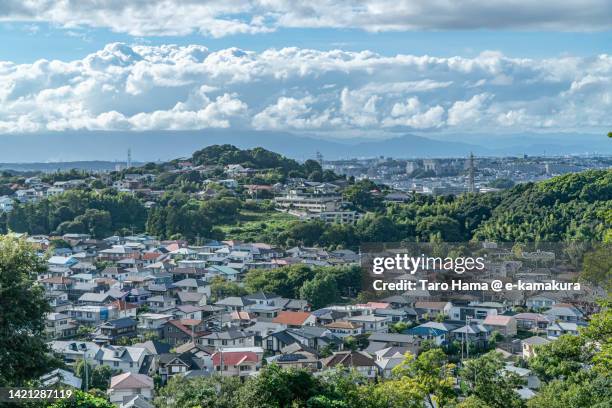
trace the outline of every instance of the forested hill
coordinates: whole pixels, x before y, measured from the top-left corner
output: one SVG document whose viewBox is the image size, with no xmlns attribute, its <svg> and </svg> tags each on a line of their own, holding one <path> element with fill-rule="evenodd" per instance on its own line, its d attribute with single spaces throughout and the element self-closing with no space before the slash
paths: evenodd
<svg viewBox="0 0 612 408">
<path fill-rule="evenodd" d="M 213 145 L 197 151 L 193 153 L 192 160 L 195 165 L 220 165 L 239 164 L 246 168 L 261 169 L 280 168 L 290 172 L 292 170 L 299 171 L 303 168 L 297 161 L 285 157 L 280 154 L 269 151 L 261 147 L 246 150 L 242 150 L 232 145 L 226 144 L 224 145 Z"/>
<path fill-rule="evenodd" d="M 591 171 L 569 174 L 538 183 L 519 185 L 502 193 L 500 203 L 492 210 L 492 216 L 476 229 L 476 237 L 505 241 L 532 241 L 536 240 L 553 241 L 567 240 L 602 239 L 608 234 L 608 239 L 612 238 L 609 234 L 612 227 L 612 171 Z"/>
</svg>

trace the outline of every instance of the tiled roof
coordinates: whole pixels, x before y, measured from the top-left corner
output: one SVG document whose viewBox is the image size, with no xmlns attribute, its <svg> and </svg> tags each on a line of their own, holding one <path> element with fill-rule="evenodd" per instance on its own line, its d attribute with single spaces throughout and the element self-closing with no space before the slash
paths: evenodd
<svg viewBox="0 0 612 408">
<path fill-rule="evenodd" d="M 115 389 L 124 389 L 147 388 L 153 388 L 154 386 L 153 379 L 146 375 L 140 374 L 136 374 L 128 372 L 115 376 L 111 378 L 111 383 L 110 388 Z"/>
<path fill-rule="evenodd" d="M 306 320 L 312 315 L 308 312 L 298 312 L 284 311 L 279 313 L 277 317 L 272 322 L 277 323 L 289 325 L 303 325 Z"/>
</svg>

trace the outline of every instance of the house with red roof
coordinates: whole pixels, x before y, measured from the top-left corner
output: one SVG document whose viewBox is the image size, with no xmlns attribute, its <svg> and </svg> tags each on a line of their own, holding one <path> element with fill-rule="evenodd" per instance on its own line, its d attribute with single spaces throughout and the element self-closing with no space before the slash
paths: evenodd
<svg viewBox="0 0 612 408">
<path fill-rule="evenodd" d="M 272 322 L 279 324 L 283 328 L 300 328 L 304 326 L 311 326 L 315 325 L 316 321 L 316 316 L 315 316 L 309 312 L 297 311 L 282 311 L 274 318 Z"/>
<path fill-rule="evenodd" d="M 261 369 L 261 364 L 264 351 L 262 347 L 245 347 L 243 348 L 223 348 L 213 354 L 212 357 L 213 369 L 225 376 L 236 376 L 243 377 L 253 375 Z"/>
</svg>

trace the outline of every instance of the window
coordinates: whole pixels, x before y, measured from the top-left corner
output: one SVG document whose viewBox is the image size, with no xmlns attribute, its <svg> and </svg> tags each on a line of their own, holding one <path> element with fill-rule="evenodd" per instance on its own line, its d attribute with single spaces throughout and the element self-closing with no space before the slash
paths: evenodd
<svg viewBox="0 0 612 408">
<path fill-rule="evenodd" d="M 119 366 L 119 362 L 115 361 L 114 360 L 113 365 L 114 367 L 118 367 Z"/>
</svg>

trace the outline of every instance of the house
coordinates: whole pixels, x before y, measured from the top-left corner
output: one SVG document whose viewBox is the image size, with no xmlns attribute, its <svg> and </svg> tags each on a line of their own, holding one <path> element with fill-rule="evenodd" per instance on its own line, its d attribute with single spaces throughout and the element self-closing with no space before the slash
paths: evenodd
<svg viewBox="0 0 612 408">
<path fill-rule="evenodd" d="M 212 372 L 212 360 L 208 358 L 208 365 L 204 359 L 197 358 L 196 355 L 188 351 L 181 353 L 165 353 L 160 355 L 158 359 L 158 367 L 157 371 L 161 378 L 163 384 L 165 384 L 172 376 L 179 375 L 185 375 L 188 371 L 195 370 L 207 370 Z"/>
<path fill-rule="evenodd" d="M 319 360 L 317 351 L 302 344 L 296 342 L 281 349 L 281 354 L 267 358 L 268 363 L 275 363 L 284 368 L 289 368 L 304 369 L 314 373 L 319 367 Z"/>
<path fill-rule="evenodd" d="M 165 341 L 172 345 L 180 345 L 191 341 L 200 336 L 208 333 L 205 328 L 201 320 L 193 319 L 184 319 L 180 320 L 169 320 L 163 324 L 161 329 L 162 337 Z"/>
<path fill-rule="evenodd" d="M 512 373 L 516 375 L 522 379 L 525 383 L 526 389 L 532 390 L 540 388 L 541 382 L 539 379 L 530 369 L 519 367 L 514 366 L 514 363 L 507 363 L 503 369 L 507 373 Z"/>
<path fill-rule="evenodd" d="M 94 293 L 88 292 L 80 296 L 78 300 L 78 304 L 82 305 L 86 305 L 101 306 L 111 303 L 114 299 L 110 295 L 106 293 Z"/>
<path fill-rule="evenodd" d="M 136 343 L 132 345 L 135 347 L 141 347 L 146 349 L 150 354 L 154 356 L 158 356 L 162 354 L 169 353 L 172 347 L 167 343 L 156 340 L 149 340 L 142 343 Z"/>
<path fill-rule="evenodd" d="M 326 324 L 322 327 L 329 330 L 333 334 L 338 337 L 343 338 L 349 336 L 355 336 L 359 335 L 363 333 L 363 326 L 359 324 L 353 322 L 347 321 L 337 321 Z"/>
<path fill-rule="evenodd" d="M 579 335 L 579 328 L 587 325 L 585 323 L 563 322 L 556 322 L 551 324 L 546 328 L 547 337 L 552 340 L 556 339 L 562 335 L 566 334 L 575 335 Z"/>
<path fill-rule="evenodd" d="M 411 349 L 407 347 L 392 346 L 394 347 L 388 347 L 374 352 L 375 358 L 375 362 L 378 367 L 380 375 L 384 378 L 392 378 L 392 370 L 406 359 L 406 354 L 411 354 Z"/>
<path fill-rule="evenodd" d="M 45 319 L 45 333 L 47 338 L 52 339 L 58 339 L 75 336 L 77 332 L 77 325 L 67 314 L 51 312 L 46 314 Z"/>
<path fill-rule="evenodd" d="M 445 344 L 450 340 L 452 331 L 457 327 L 455 326 L 444 323 L 432 322 L 428 322 L 406 330 L 405 329 L 404 333 L 418 338 L 422 340 L 431 340 L 438 346 Z"/>
<path fill-rule="evenodd" d="M 310 325 L 314 325 L 316 321 L 316 317 L 310 313 L 301 311 L 297 312 L 289 311 L 281 311 L 272 321 L 273 323 L 277 323 L 283 328 L 298 328 L 304 326 Z"/>
<path fill-rule="evenodd" d="M 448 316 L 450 320 L 464 321 L 468 318 L 480 319 L 484 319 L 490 315 L 494 315 L 501 314 L 497 305 L 499 304 L 495 304 L 491 303 L 486 303 L 470 305 L 453 305 L 449 308 L 448 312 Z"/>
<path fill-rule="evenodd" d="M 116 300 L 111 303 L 111 307 L 117 311 L 117 317 L 121 318 L 122 317 L 130 317 L 136 319 L 138 306 L 134 304 L 127 302 L 123 300 Z"/>
<path fill-rule="evenodd" d="M 88 361 L 93 361 L 100 348 L 101 347 L 92 342 L 76 341 L 66 341 L 56 340 L 48 343 L 50 350 L 62 356 L 64 361 L 69 364 L 72 364 L 85 357 Z"/>
<path fill-rule="evenodd" d="M 213 370 L 224 376 L 232 376 L 243 377 L 252 375 L 256 373 L 260 370 L 264 351 L 261 347 L 243 347 L 239 348 L 221 349 L 212 355 Z"/>
<path fill-rule="evenodd" d="M 367 350 L 372 352 L 393 346 L 406 347 L 409 349 L 412 354 L 416 355 L 420 341 L 413 336 L 408 334 L 392 333 L 374 333 L 368 337 L 369 343 Z"/>
<path fill-rule="evenodd" d="M 449 312 L 452 305 L 450 302 L 424 301 L 418 301 L 414 303 L 414 308 L 422 315 L 428 315 L 429 318 L 434 318 L 439 315 L 448 315 Z"/>
<path fill-rule="evenodd" d="M 124 402 L 119 405 L 119 408 L 155 408 L 154 405 L 141 395 L 137 395 L 131 398 L 124 398 Z"/>
<path fill-rule="evenodd" d="M 479 347 L 485 347 L 488 341 L 489 331 L 484 325 L 471 322 L 469 324 L 459 328 L 452 331 L 452 335 L 453 339 L 460 341 L 466 341 Z"/>
<path fill-rule="evenodd" d="M 109 365 L 112 369 L 132 373 L 139 373 L 140 369 L 144 366 L 145 358 L 149 354 L 148 350 L 142 347 L 134 347 L 120 346 L 106 345 L 99 348 L 94 358 L 98 365 Z"/>
<path fill-rule="evenodd" d="M 378 316 L 370 314 L 365 314 L 347 318 L 347 321 L 357 324 L 362 326 L 364 332 L 388 332 L 388 325 L 391 321 L 391 317 L 385 316 Z"/>
<path fill-rule="evenodd" d="M 106 306 L 100 306 L 85 305 L 81 306 L 73 306 L 68 308 L 65 312 L 74 320 L 75 320 L 81 324 L 97 325 L 107 320 L 116 318 L 117 314 L 116 309 Z"/>
<path fill-rule="evenodd" d="M 366 378 L 372 379 L 376 377 L 378 372 L 378 367 L 374 359 L 364 352 L 358 351 L 343 351 L 339 352 L 335 352 L 330 356 L 321 360 L 322 368 L 327 369 L 339 367 L 344 367 L 350 369 L 354 369 Z"/>
<path fill-rule="evenodd" d="M 203 309 L 201 306 L 185 305 L 180 305 L 168 311 L 168 312 L 172 313 L 175 319 L 191 319 L 202 320 L 203 316 Z"/>
<path fill-rule="evenodd" d="M 513 316 L 517 322 L 517 328 L 525 330 L 545 330 L 550 323 L 549 317 L 543 314 L 535 313 L 530 313 L 519 313 Z"/>
<path fill-rule="evenodd" d="M 126 270 L 122 268 L 118 267 L 106 267 L 100 274 L 101 277 L 114 279 L 118 281 L 122 281 L 125 279 L 129 276 L 129 272 Z M 100 259 L 104 259 L 103 258 L 100 253 L 99 255 Z"/>
<path fill-rule="evenodd" d="M 129 317 L 126 317 L 107 321 L 98 326 L 94 339 L 98 343 L 107 342 L 113 344 L 117 343 L 122 338 L 131 338 L 136 336 L 137 332 L 137 321 Z"/>
<path fill-rule="evenodd" d="M 58 368 L 42 376 L 38 379 L 42 387 L 63 387 L 61 388 L 70 387 L 76 389 L 81 389 L 82 381 L 79 377 L 75 376 L 72 372 L 62 369 Z"/>
<path fill-rule="evenodd" d="M 177 293 L 177 296 L 180 304 L 183 305 L 202 306 L 207 304 L 208 297 L 205 293 L 181 291 Z"/>
<path fill-rule="evenodd" d="M 162 295 L 157 295 L 148 298 L 146 302 L 147 306 L 152 310 L 156 312 L 163 311 L 172 308 L 176 306 L 176 298 Z"/>
<path fill-rule="evenodd" d="M 542 293 L 540 294 L 534 295 L 527 298 L 525 303 L 528 308 L 534 309 L 538 309 L 547 308 L 551 307 L 557 303 L 557 297 L 552 294 L 548 294 Z"/>
<path fill-rule="evenodd" d="M 236 311 L 241 311 L 247 306 L 255 303 L 255 301 L 249 300 L 244 297 L 227 297 L 220 300 L 215 303 L 214 302 L 215 306 L 223 307 L 227 312 Z"/>
<path fill-rule="evenodd" d="M 142 305 L 146 304 L 147 300 L 153 294 L 147 290 L 143 288 L 132 288 L 129 292 L 125 299 L 128 302 L 133 304 Z"/>
<path fill-rule="evenodd" d="M 139 395 L 148 400 L 152 400 L 153 398 L 154 383 L 152 378 L 147 375 L 129 372 L 128 372 L 111 377 L 110 387 L 107 392 L 108 393 L 110 402 L 117 405 L 129 400 Z"/>
<path fill-rule="evenodd" d="M 522 347 L 522 357 L 526 360 L 536 355 L 536 348 L 543 345 L 549 344 L 552 341 L 542 337 L 536 336 L 532 336 L 521 341 Z"/>
<path fill-rule="evenodd" d="M 579 322 L 584 320 L 584 314 L 579 310 L 573 306 L 568 304 L 556 304 L 548 310 L 544 311 L 543 314 L 548 317 L 550 321 L 573 322 Z"/>
<path fill-rule="evenodd" d="M 174 316 L 170 314 L 154 313 L 141 313 L 138 317 L 138 324 L 137 329 L 140 334 L 151 333 L 156 335 L 162 337 L 163 326 L 167 321 L 172 320 Z"/>
<path fill-rule="evenodd" d="M 491 331 L 497 331 L 505 337 L 514 336 L 517 334 L 517 323 L 516 319 L 512 316 L 499 315 L 493 316 L 493 315 L 488 317 L 483 321 L 483 325 Z"/>
<path fill-rule="evenodd" d="M 219 332 L 213 332 L 199 337 L 198 341 L 201 345 L 214 347 L 218 349 L 221 348 L 243 347 L 254 346 L 255 342 L 255 335 L 253 332 L 233 329 Z"/>
<path fill-rule="evenodd" d="M 219 276 L 225 279 L 225 280 L 234 282 L 239 279 L 240 271 L 237 270 L 228 266 L 222 265 L 213 265 L 206 269 L 207 275 L 209 279 L 214 277 Z"/>
</svg>

